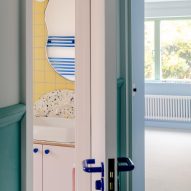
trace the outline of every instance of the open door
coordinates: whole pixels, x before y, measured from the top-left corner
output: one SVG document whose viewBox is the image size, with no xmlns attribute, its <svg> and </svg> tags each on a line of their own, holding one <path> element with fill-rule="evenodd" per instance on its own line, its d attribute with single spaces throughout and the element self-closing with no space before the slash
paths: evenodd
<svg viewBox="0 0 191 191">
<path fill-rule="evenodd" d="M 101 174 L 92 175 L 92 191 L 95 190 L 96 184 L 101 178 L 104 178 L 104 185 L 104 190 L 112 191 L 113 190 L 117 190 L 117 172 L 116 174 L 117 166 L 117 127 L 116 129 L 117 121 L 117 82 L 116 84 L 117 76 L 117 56 L 116 47 L 117 43 L 116 38 L 117 27 L 116 14 L 117 16 L 116 1 L 114 0 L 107 1 L 97 0 L 93 0 L 91 3 L 91 71 L 91 130 L 92 157 L 96 160 L 96 166 L 100 166 L 103 161 L 104 167 L 104 176 Z M 110 173 L 110 183 L 109 180 L 109 175 Z M 111 171 L 109 172 L 109 165 Z M 99 189 L 103 191 L 103 188 Z"/>
<path fill-rule="evenodd" d="M 77 106 L 76 115 L 77 117 L 76 122 L 79 126 L 76 132 L 77 151 L 76 164 L 76 191 L 104 190 L 103 189 L 107 190 L 107 186 L 106 182 L 107 172 L 106 172 L 108 163 L 106 158 L 113 158 L 115 161 L 117 157 L 116 152 L 116 104 L 116 56 L 115 45 L 110 46 L 112 50 L 106 50 L 105 44 L 106 40 L 105 11 L 105 1 L 84 0 L 83 5 L 80 1 L 76 1 L 76 46 L 77 64 L 77 70 L 76 74 L 77 78 L 76 91 L 76 100 Z M 107 59 L 110 59 L 111 65 L 106 66 L 106 51 L 108 51 L 108 55 Z M 110 37 L 114 36 L 114 38 L 111 42 L 115 41 L 115 26 L 113 26 L 113 32 Z M 110 134 L 107 134 L 105 125 L 110 126 Z M 115 10 L 114 1 L 112 1 L 112 9 Z M 114 111 L 112 113 L 106 112 L 106 110 Z M 113 172 L 117 168 L 114 164 Z M 113 57 L 109 58 L 110 51 Z M 111 85 L 106 84 L 107 80 Z M 113 146 L 107 149 L 108 145 Z M 111 98 L 106 99 L 106 95 Z M 97 172 L 92 175 L 91 173 Z M 106 71 L 108 72 L 106 76 Z M 110 138 L 110 143 L 108 142 Z"/>
<path fill-rule="evenodd" d="M 84 172 L 91 173 L 91 180 L 92 190 L 119 191 L 144 191 L 144 95 L 144 15 L 144 4 L 141 0 L 129 1 L 125 0 L 121 1 L 111 0 L 91 0 L 91 62 L 90 93 L 91 97 L 90 101 L 91 149 L 91 160 L 84 159 L 83 168 Z"/>
<path fill-rule="evenodd" d="M 80 126 L 77 131 L 77 162 L 76 187 L 78 191 L 103 190 L 117 190 L 117 127 L 117 72 L 116 31 L 116 0 L 107 1 L 97 0 L 85 1 L 83 5 L 77 4 L 77 6 L 85 6 L 89 11 L 77 15 L 78 21 L 83 20 L 83 24 L 77 26 L 78 35 L 81 35 L 79 39 L 83 39 L 82 36 L 84 36 L 84 40 L 78 41 L 79 45 L 76 46 L 76 51 L 81 51 L 81 53 L 77 59 L 79 63 L 83 63 L 77 69 L 77 100 L 79 111 L 79 114 L 77 108 L 77 123 L 82 124 L 87 131 L 83 131 L 83 135 L 81 124 Z M 108 183 L 109 177 L 108 165 L 111 169 L 110 176 L 110 183 Z M 92 136 L 87 140 L 90 134 Z M 90 154 L 88 155 L 88 149 Z M 82 166 L 82 160 L 83 164 L 83 169 Z"/>
<path fill-rule="evenodd" d="M 118 69 L 117 76 L 117 146 L 117 154 L 118 158 L 122 157 L 130 157 L 134 164 L 135 168 L 132 172 L 126 173 L 123 172 L 119 173 L 118 182 L 119 185 L 118 190 L 121 191 L 127 190 L 132 191 L 142 191 L 145 189 L 144 184 L 144 2 L 141 0 L 134 0 L 130 1 L 126 0 L 122 0 L 117 3 L 117 11 L 118 9 L 117 18 L 118 18 L 117 23 L 118 34 L 117 37 L 118 46 L 117 47 L 118 55 L 117 62 L 118 60 L 117 69 Z"/>
<path fill-rule="evenodd" d="M 91 46 L 90 87 L 90 114 L 91 138 L 90 142 L 91 146 L 91 157 L 84 159 L 83 166 L 83 170 L 88 173 L 91 173 L 92 177 L 91 182 L 92 190 L 121 191 L 126 190 L 137 191 L 144 190 L 144 103 L 143 92 L 144 94 L 143 73 L 144 61 L 143 57 L 144 53 L 143 39 L 144 30 L 143 21 L 143 13 L 144 7 L 142 1 L 138 0 L 134 2 L 110 0 L 111 1 L 91 0 Z M 130 171 L 134 170 L 134 165 L 130 158 L 135 159 L 135 171 L 128 176 Z"/>
</svg>

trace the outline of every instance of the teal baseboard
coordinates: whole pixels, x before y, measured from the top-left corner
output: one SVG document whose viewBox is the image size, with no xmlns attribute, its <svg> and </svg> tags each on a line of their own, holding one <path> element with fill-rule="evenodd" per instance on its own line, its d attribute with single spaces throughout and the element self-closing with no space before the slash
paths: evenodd
<svg viewBox="0 0 191 191">
<path fill-rule="evenodd" d="M 0 162 L 0 191 L 20 191 L 21 189 L 21 121 L 23 116 L 25 112 L 25 106 L 21 104 L 17 104 L 19 105 L 16 105 L 4 108 L 0 108 Z"/>
</svg>

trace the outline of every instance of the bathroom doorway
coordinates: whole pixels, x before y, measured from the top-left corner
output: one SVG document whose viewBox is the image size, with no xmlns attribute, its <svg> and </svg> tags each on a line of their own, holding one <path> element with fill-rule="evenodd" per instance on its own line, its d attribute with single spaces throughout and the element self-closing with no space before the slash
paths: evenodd
<svg viewBox="0 0 191 191">
<path fill-rule="evenodd" d="M 39 43 L 37 39 L 32 42 L 38 46 L 33 48 L 34 56 L 39 61 L 47 63 L 45 67 L 39 68 L 35 64 L 33 69 L 34 73 L 33 78 L 41 84 L 40 88 L 36 88 L 35 98 L 34 111 L 35 117 L 34 124 L 35 142 L 33 150 L 34 158 L 34 168 L 40 170 L 40 173 L 34 177 L 34 183 L 37 182 L 37 189 L 52 188 L 56 183 L 62 187 L 63 182 L 59 178 L 51 183 L 50 181 L 53 177 L 55 173 L 48 173 L 56 170 L 56 172 L 63 171 L 57 164 L 54 169 L 48 168 L 44 168 L 50 164 L 55 165 L 54 157 L 59 158 L 57 154 L 61 147 L 66 147 L 69 149 L 74 149 L 74 143 L 71 138 L 73 135 L 73 128 L 70 122 L 65 125 L 72 127 L 63 130 L 70 136 L 61 137 L 56 135 L 64 134 L 59 125 L 59 120 L 63 126 L 63 118 L 68 116 L 72 116 L 71 104 L 75 103 L 77 108 L 76 122 L 78 128 L 75 127 L 75 155 L 78 157 L 74 164 L 70 159 L 69 171 L 68 176 L 70 184 L 70 189 L 89 190 L 91 186 L 95 191 L 95 181 L 100 180 L 97 175 L 92 176 L 82 172 L 82 160 L 90 158 L 96 158 L 98 166 L 104 162 L 108 171 L 108 158 L 112 158 L 117 160 L 117 130 L 116 126 L 117 122 L 117 81 L 117 74 L 116 70 L 117 50 L 118 44 L 116 39 L 117 27 L 122 26 L 122 20 L 115 20 L 121 12 L 116 11 L 116 0 L 108 1 L 88 1 L 83 4 L 76 0 L 78 10 L 75 19 L 79 19 L 75 24 L 78 31 L 76 34 L 56 34 L 54 29 L 50 35 L 47 24 L 50 21 L 44 19 L 32 24 L 38 29 L 32 31 L 42 40 L 44 36 L 45 39 Z M 121 51 L 129 51 L 130 56 L 125 58 L 124 64 L 128 64 L 127 77 L 124 81 L 128 88 L 124 92 L 128 97 L 128 109 L 127 134 L 128 139 L 127 144 L 127 155 L 120 157 L 131 157 L 136 164 L 136 169 L 128 179 L 124 176 L 123 180 L 127 181 L 127 189 L 132 189 L 132 187 L 138 190 L 143 188 L 144 180 L 143 133 L 139 134 L 143 129 L 143 100 L 141 104 L 137 104 L 143 97 L 143 81 L 137 80 L 134 76 L 138 74 L 136 67 L 139 67 L 140 78 L 143 74 L 143 38 L 143 5 L 137 10 L 136 1 L 131 4 L 135 9 L 128 13 L 130 17 L 126 17 L 127 13 L 130 8 L 129 3 L 125 0 L 125 10 L 121 16 L 125 25 L 120 34 L 126 31 L 125 41 L 121 35 L 120 42 L 122 47 Z M 38 5 L 36 10 L 41 12 L 46 18 L 49 5 L 58 1 L 35 0 Z M 74 90 L 77 92 L 73 101 L 72 93 L 65 92 L 67 96 L 59 96 L 65 91 L 61 91 L 63 78 L 70 92 Z M 51 81 L 42 70 L 54 72 L 54 86 L 48 87 Z M 75 49 L 79 53 L 74 55 L 82 65 L 76 64 L 71 50 Z M 118 188 L 118 171 L 115 175 L 115 187 Z M 61 75 L 67 64 L 67 70 L 72 64 L 72 69 Z M 74 80 L 71 74 L 73 67 L 75 69 L 76 79 Z M 109 179 L 107 172 L 104 178 L 102 176 L 100 181 Z M 46 103 L 54 96 L 59 97 L 59 100 L 55 98 L 50 103 Z M 45 79 L 49 80 L 46 84 L 46 89 L 42 88 Z M 134 121 L 135 116 L 140 116 L 140 121 Z M 33 15 L 33 19 L 40 17 L 40 15 Z M 35 75 L 35 68 L 41 75 Z M 50 16 L 49 19 L 53 20 L 55 16 Z M 52 128 L 58 132 L 53 134 Z M 119 5 L 123 10 L 123 4 Z M 66 50 L 66 52 L 60 51 L 60 49 Z M 64 100 L 61 107 L 58 106 Z M 63 139 L 70 141 L 65 143 Z M 114 167 L 117 167 L 118 163 L 117 161 Z M 55 86 L 57 89 L 50 89 Z M 55 20 L 54 25 L 56 25 L 57 20 Z M 56 110 L 52 109 L 56 105 Z M 52 92 L 43 92 L 47 90 Z M 38 100 L 42 98 L 43 102 Z M 76 187 L 73 186 L 75 181 Z M 41 25 L 41 29 L 37 28 Z M 100 13 L 98 17 L 97 12 Z M 133 76 L 131 73 L 133 69 Z"/>
<path fill-rule="evenodd" d="M 105 19 L 105 11 L 111 16 L 107 19 L 109 31 L 113 31 L 114 25 L 109 21 L 115 19 L 115 14 L 111 13 L 109 9 L 103 9 L 106 2 L 100 1 L 76 1 L 66 0 L 69 4 L 63 4 L 64 0 L 41 1 L 35 0 L 34 5 L 37 6 L 35 10 L 43 15 L 41 21 L 38 17 L 38 23 L 33 23 L 37 29 L 32 31 L 44 42 L 33 41 L 38 46 L 33 48 L 34 58 L 41 62 L 40 66 L 45 65 L 41 70 L 46 70 L 39 72 L 46 77 L 35 75 L 36 71 L 34 70 L 34 79 L 41 80 L 40 87 L 36 89 L 37 100 L 34 105 L 34 111 L 35 117 L 33 129 L 34 129 L 34 159 L 33 186 L 35 190 L 54 190 L 54 188 L 72 190 L 95 190 L 95 185 L 102 176 L 100 182 L 107 178 L 107 173 L 102 173 L 92 176 L 89 174 L 89 158 L 91 164 L 96 162 L 95 166 L 100 165 L 104 171 L 102 164 L 107 164 L 107 157 L 111 156 L 116 159 L 116 132 L 116 100 L 116 87 L 117 85 L 115 76 L 116 72 L 116 54 L 115 49 L 110 47 L 115 47 L 115 33 L 107 33 L 112 40 L 105 39 L 105 25 L 102 24 Z M 60 25 L 60 21 L 63 13 L 74 14 L 69 19 L 75 18 L 75 20 L 65 21 L 70 30 L 66 28 L 61 32 L 56 29 L 61 29 L 66 25 Z M 108 58 L 107 67 L 111 75 L 107 75 L 103 72 L 106 66 L 105 58 Z M 115 10 L 115 1 L 109 3 L 108 8 Z M 110 92 L 113 96 L 106 100 L 106 93 Z M 53 74 L 53 84 L 49 87 L 52 79 L 48 79 Z M 109 54 L 105 56 L 104 52 L 106 47 Z M 75 1 L 75 11 L 73 6 L 68 6 Z M 48 16 L 50 12 L 57 15 Z M 97 11 L 101 12 L 97 18 Z M 37 95 L 39 90 L 41 95 L 40 97 Z M 106 127 L 105 121 L 110 125 Z M 61 9 L 64 5 L 65 12 Z M 45 73 L 49 70 L 48 77 Z M 57 11 L 52 10 L 58 7 Z M 56 25 L 59 20 L 59 27 Z M 109 90 L 103 87 L 110 87 Z M 75 119 L 75 126 L 72 125 Z M 53 26 L 49 33 L 49 28 Z M 47 78 L 49 81 L 44 83 Z M 72 7 L 73 12 L 69 10 Z M 104 115 L 107 110 L 107 116 Z M 37 13 L 37 17 L 41 16 Z M 36 19 L 36 15 L 32 18 Z M 105 183 L 105 187 L 109 186 Z M 82 160 L 84 162 L 82 167 Z"/>
<path fill-rule="evenodd" d="M 76 78 L 75 73 L 76 67 L 75 44 L 75 0 L 45 0 L 41 1 L 33 0 L 33 116 L 34 114 L 33 123 L 33 191 L 65 190 L 75 190 L 75 144 L 76 140 L 75 133 L 75 86 Z"/>
<path fill-rule="evenodd" d="M 87 176 L 82 170 L 82 161 L 90 157 L 90 75 L 89 71 L 90 65 L 90 4 L 89 0 L 87 0 L 83 6 L 77 1 L 73 0 L 33 0 L 33 85 L 33 165 L 33 191 L 52 190 L 56 189 L 73 191 L 77 188 L 83 190 L 90 190 L 90 176 Z M 79 63 L 83 62 L 83 65 L 76 64 L 77 58 Z"/>
</svg>

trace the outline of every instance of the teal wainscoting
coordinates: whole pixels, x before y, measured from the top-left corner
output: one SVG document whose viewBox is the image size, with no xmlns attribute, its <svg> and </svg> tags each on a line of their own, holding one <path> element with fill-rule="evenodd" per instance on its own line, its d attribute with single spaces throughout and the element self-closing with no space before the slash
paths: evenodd
<svg viewBox="0 0 191 191">
<path fill-rule="evenodd" d="M 20 191 L 21 189 L 21 121 L 25 113 L 25 106 L 21 104 L 17 104 L 17 105 L 10 106 L 5 108 L 0 108 L 0 191 Z"/>
</svg>

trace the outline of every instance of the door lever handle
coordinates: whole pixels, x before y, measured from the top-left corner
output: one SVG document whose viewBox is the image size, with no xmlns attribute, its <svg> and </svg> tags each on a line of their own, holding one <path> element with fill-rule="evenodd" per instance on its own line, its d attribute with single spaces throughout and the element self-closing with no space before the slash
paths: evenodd
<svg viewBox="0 0 191 191">
<path fill-rule="evenodd" d="M 101 173 L 102 175 L 103 178 L 104 176 L 104 165 L 102 162 L 100 167 L 93 167 L 89 165 L 95 164 L 95 159 L 86 159 L 88 160 L 84 160 L 82 164 L 83 164 L 83 170 L 88 173 Z"/>
<path fill-rule="evenodd" d="M 95 159 L 87 159 L 82 162 L 83 170 L 84 171 L 88 173 L 99 173 L 101 174 L 101 178 L 100 180 L 96 180 L 95 185 L 95 189 L 98 190 L 104 191 L 104 164 L 102 161 L 101 166 L 97 167 L 92 167 L 91 165 L 95 164 Z"/>
<path fill-rule="evenodd" d="M 118 174 L 120 172 L 124 172 L 131 171 L 135 168 L 133 162 L 132 163 L 131 159 L 124 157 L 120 157 L 122 158 L 118 158 Z"/>
</svg>

